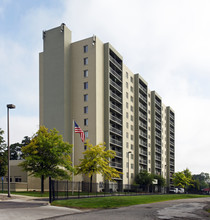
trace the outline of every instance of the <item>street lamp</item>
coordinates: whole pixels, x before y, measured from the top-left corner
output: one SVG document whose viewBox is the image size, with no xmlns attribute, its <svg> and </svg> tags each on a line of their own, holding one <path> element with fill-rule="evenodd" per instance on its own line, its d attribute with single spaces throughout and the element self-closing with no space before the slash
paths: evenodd
<svg viewBox="0 0 210 220">
<path fill-rule="evenodd" d="M 8 104 L 7 107 L 7 127 L 8 143 L 8 197 L 10 197 L 10 151 L 9 136 L 9 109 L 15 109 L 15 105 L 13 104 Z"/>
<path fill-rule="evenodd" d="M 129 155 L 131 152 L 130 150 L 128 153 L 128 186 L 130 189 L 129 182 L 129 176 L 130 178 L 129 173 L 129 166 L 130 168 L 129 159 Z"/>
</svg>

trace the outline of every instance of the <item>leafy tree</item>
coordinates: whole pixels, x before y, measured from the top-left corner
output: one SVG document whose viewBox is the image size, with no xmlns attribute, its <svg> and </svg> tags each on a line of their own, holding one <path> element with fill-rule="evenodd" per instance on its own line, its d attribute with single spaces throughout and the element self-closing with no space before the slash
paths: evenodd
<svg viewBox="0 0 210 220">
<path fill-rule="evenodd" d="M 146 172 L 148 171 L 143 170 L 141 171 L 140 172 L 136 177 L 135 180 L 137 184 L 138 184 L 142 187 L 144 187 L 148 188 L 149 186 L 150 185 L 151 185 L 154 179 L 154 176 L 150 173 Z"/>
<path fill-rule="evenodd" d="M 31 175 L 41 178 L 41 192 L 44 193 L 44 179 L 48 177 L 59 178 L 69 178 L 69 171 L 73 172 L 73 167 L 72 169 L 70 155 L 72 147 L 69 143 L 63 141 L 62 135 L 59 135 L 57 130 L 55 129 L 48 131 L 49 130 L 42 125 L 40 128 L 32 138 L 31 142 L 27 145 L 22 147 L 23 159 L 25 159 L 20 165 L 25 171 L 29 171 Z"/>
<path fill-rule="evenodd" d="M 115 157 L 116 153 L 112 150 L 106 150 L 105 144 L 99 144 L 95 146 L 94 146 L 87 141 L 86 143 L 87 149 L 83 154 L 84 154 L 84 158 L 79 160 L 82 162 L 77 166 L 76 165 L 77 174 L 85 174 L 89 176 L 90 178 L 90 184 L 91 188 L 90 191 L 92 191 L 92 178 L 94 174 L 102 174 L 105 180 L 108 180 L 113 181 L 114 178 L 119 178 L 122 173 L 116 170 L 116 169 L 109 166 L 109 159 L 113 159 Z"/>
<path fill-rule="evenodd" d="M 185 189 L 189 187 L 189 186 L 193 186 L 193 181 L 191 171 L 190 173 L 189 169 L 185 169 L 185 170 L 180 172 L 174 173 L 173 178 L 173 184 L 178 187 L 184 188 Z"/>
<path fill-rule="evenodd" d="M 154 175 L 153 178 L 158 180 L 158 184 L 156 184 L 160 187 L 167 185 L 166 184 L 165 178 L 164 178 L 160 175 Z"/>
<path fill-rule="evenodd" d="M 2 176 L 2 177 L 6 175 L 7 171 L 7 158 L 6 149 L 6 145 L 3 143 L 5 142 L 3 136 L 4 132 L 0 127 L 0 176 Z"/>
<path fill-rule="evenodd" d="M 194 175 L 193 174 L 193 179 L 199 182 L 200 187 L 201 189 L 208 188 L 209 186 L 208 182 L 210 179 L 209 173 L 200 172 L 202 173 Z"/>
<path fill-rule="evenodd" d="M 22 158 L 22 147 L 28 145 L 30 142 L 30 137 L 26 136 L 25 136 L 21 143 L 15 143 L 11 145 L 10 146 L 10 155 L 11 153 L 10 158 L 12 160 L 21 160 Z"/>
</svg>

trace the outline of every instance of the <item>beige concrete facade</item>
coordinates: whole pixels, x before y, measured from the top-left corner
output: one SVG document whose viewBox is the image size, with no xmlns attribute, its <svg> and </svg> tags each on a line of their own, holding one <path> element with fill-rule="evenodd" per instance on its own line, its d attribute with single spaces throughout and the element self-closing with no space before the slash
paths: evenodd
<svg viewBox="0 0 210 220">
<path fill-rule="evenodd" d="M 103 43 L 95 36 L 76 42 L 71 42 L 71 32 L 63 23 L 61 26 L 48 31 L 43 32 L 44 49 L 40 56 L 40 125 L 44 125 L 49 128 L 56 128 L 63 136 L 65 141 L 72 143 L 72 123 L 74 119 L 85 132 L 87 138 L 93 145 L 105 142 L 108 149 L 113 149 L 116 153 L 116 158 L 110 161 L 109 165 L 124 173 L 117 181 L 124 184 L 133 183 L 137 174 L 142 170 L 146 170 L 149 172 L 163 175 L 167 180 L 168 186 L 170 183 L 170 177 L 174 170 L 174 112 L 170 107 L 166 107 L 162 102 L 162 98 L 154 91 L 150 91 L 147 83 L 139 74 L 135 74 L 124 64 L 122 55 L 109 43 Z M 74 134 L 74 165 L 78 164 L 83 155 L 85 148 L 78 134 Z M 99 175 L 94 176 L 94 182 L 103 182 L 103 178 Z M 85 180 L 87 177 L 77 176 L 74 181 Z"/>
</svg>

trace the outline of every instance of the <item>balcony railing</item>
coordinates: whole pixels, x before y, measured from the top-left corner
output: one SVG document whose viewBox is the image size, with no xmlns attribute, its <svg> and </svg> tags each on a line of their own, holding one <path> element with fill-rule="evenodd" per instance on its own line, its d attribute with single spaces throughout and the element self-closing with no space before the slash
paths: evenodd
<svg viewBox="0 0 210 220">
<path fill-rule="evenodd" d="M 147 134 L 141 131 L 140 130 L 139 135 L 144 137 L 147 138 Z"/>
<path fill-rule="evenodd" d="M 141 122 L 140 121 L 140 126 L 146 129 L 147 129 L 147 128 L 146 124 L 145 124 Z"/>
<path fill-rule="evenodd" d="M 160 141 L 156 139 L 156 145 L 157 143 L 160 147 L 161 146 L 161 142 Z"/>
<path fill-rule="evenodd" d="M 121 119 L 116 117 L 112 115 L 110 115 L 110 119 L 113 120 L 113 121 L 119 123 L 117 124 L 122 124 L 122 120 Z"/>
<path fill-rule="evenodd" d="M 122 69 L 122 65 L 118 62 L 117 63 L 117 59 L 116 61 L 112 56 L 109 56 L 110 60 L 121 70 Z"/>
<path fill-rule="evenodd" d="M 159 161 L 161 161 L 161 157 L 160 156 L 156 156 L 155 159 Z"/>
<path fill-rule="evenodd" d="M 155 127 L 160 130 L 161 130 L 161 126 L 160 126 L 156 124 L 155 123 Z"/>
<path fill-rule="evenodd" d="M 159 109 L 155 108 L 155 111 L 160 115 L 161 115 L 161 111 Z"/>
<path fill-rule="evenodd" d="M 113 166 L 111 167 L 122 168 L 122 163 L 116 162 L 110 162 L 110 165 Z"/>
<path fill-rule="evenodd" d="M 122 91 L 122 87 L 120 86 L 112 80 L 110 78 L 110 84 L 120 91 L 121 93 Z"/>
<path fill-rule="evenodd" d="M 161 138 L 161 134 L 157 132 L 155 132 L 155 134 L 157 137 Z"/>
<path fill-rule="evenodd" d="M 110 127 L 110 129 L 111 131 L 120 135 L 122 135 L 122 131 L 116 128 L 112 127 Z"/>
<path fill-rule="evenodd" d="M 140 139 L 139 144 L 145 147 L 147 147 L 147 142 L 146 142 L 142 140 L 141 141 Z"/>
<path fill-rule="evenodd" d="M 140 117 L 141 117 L 146 120 L 147 120 L 146 114 L 145 116 L 143 113 L 140 113 Z"/>
<path fill-rule="evenodd" d="M 146 96 L 145 98 L 142 94 L 139 94 L 140 97 L 146 104 L 147 102 Z"/>
<path fill-rule="evenodd" d="M 140 153 L 141 154 L 145 156 L 147 156 L 147 151 L 141 150 Z"/>
<path fill-rule="evenodd" d="M 156 152 L 159 153 L 161 153 L 161 150 L 158 148 L 156 148 Z"/>
<path fill-rule="evenodd" d="M 139 107 L 145 111 L 146 113 L 147 111 L 146 105 L 145 107 L 144 105 L 140 103 L 139 106 Z"/>
<path fill-rule="evenodd" d="M 122 109 L 112 103 L 110 105 L 111 108 L 119 112 L 120 113 L 122 113 Z"/>
<path fill-rule="evenodd" d="M 155 116 L 155 119 L 159 122 L 161 123 L 161 121 L 159 117 Z"/>
<path fill-rule="evenodd" d="M 159 103 L 156 99 L 155 102 L 160 108 L 161 106 L 160 101 Z"/>
<path fill-rule="evenodd" d="M 122 141 L 117 140 L 113 138 L 110 138 L 110 143 L 115 144 L 122 147 Z"/>
<path fill-rule="evenodd" d="M 170 145 L 174 146 L 174 142 L 170 141 Z"/>
<path fill-rule="evenodd" d="M 122 80 L 122 76 L 119 74 L 114 70 L 110 67 L 110 71 L 117 79 L 121 81 Z"/>
<path fill-rule="evenodd" d="M 144 92 L 147 93 L 146 87 L 145 89 L 140 83 L 139 85 L 140 89 Z"/>
<path fill-rule="evenodd" d="M 115 150 L 116 156 L 121 157 L 122 157 L 122 152 L 116 151 Z"/>
<path fill-rule="evenodd" d="M 120 102 L 122 103 L 122 98 L 111 91 L 110 92 L 110 96 L 114 98 Z"/>
<path fill-rule="evenodd" d="M 147 161 L 146 160 L 142 160 L 141 158 L 140 163 L 140 164 L 144 164 L 147 165 Z"/>
</svg>

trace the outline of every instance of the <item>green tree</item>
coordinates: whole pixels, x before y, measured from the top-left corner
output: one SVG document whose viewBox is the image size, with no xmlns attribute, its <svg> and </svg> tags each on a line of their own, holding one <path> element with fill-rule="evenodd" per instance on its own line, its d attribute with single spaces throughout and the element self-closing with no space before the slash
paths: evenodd
<svg viewBox="0 0 210 220">
<path fill-rule="evenodd" d="M 148 190 L 149 185 L 151 185 L 154 179 L 154 176 L 150 173 L 146 172 L 148 171 L 142 170 L 141 170 L 139 174 L 136 176 L 135 181 L 135 182 L 141 186 L 142 187 L 147 189 Z"/>
<path fill-rule="evenodd" d="M 10 159 L 13 160 L 21 160 L 22 158 L 22 147 L 28 145 L 30 142 L 30 137 L 26 136 L 25 136 L 21 143 L 18 143 L 18 142 L 11 145 L 10 146 Z"/>
<path fill-rule="evenodd" d="M 160 187 L 162 187 L 166 185 L 166 181 L 165 178 L 160 175 L 156 175 L 158 174 L 154 175 L 153 174 L 153 178 L 158 180 L 157 186 L 158 185 Z"/>
<path fill-rule="evenodd" d="M 199 182 L 200 187 L 201 189 L 208 188 L 209 186 L 208 182 L 210 179 L 209 173 L 200 172 L 202 173 L 193 175 L 193 179 Z"/>
<path fill-rule="evenodd" d="M 44 179 L 48 177 L 57 178 L 64 178 L 69 179 L 70 175 L 70 172 L 73 172 L 73 167 L 72 169 L 70 155 L 72 147 L 69 143 L 63 141 L 62 135 L 59 135 L 56 129 L 49 130 L 42 125 L 40 128 L 32 138 L 31 142 L 27 145 L 22 147 L 23 158 L 24 160 L 20 165 L 25 171 L 29 171 L 30 175 L 41 178 L 41 192 L 44 193 Z"/>
<path fill-rule="evenodd" d="M 115 157 L 116 153 L 112 150 L 106 150 L 105 144 L 99 144 L 95 146 L 94 146 L 87 141 L 85 144 L 86 144 L 87 148 L 87 150 L 83 152 L 84 156 L 84 158 L 79 160 L 82 162 L 77 166 L 76 165 L 77 174 L 85 174 L 89 176 L 90 178 L 90 184 L 91 188 L 90 191 L 92 191 L 92 178 L 94 174 L 102 174 L 102 175 L 106 181 L 107 180 L 114 181 L 114 178 L 119 178 L 122 173 L 116 170 L 116 169 L 109 166 L 109 159 L 113 159 Z"/>
<path fill-rule="evenodd" d="M 2 177 L 6 175 L 7 171 L 7 163 L 8 159 L 7 161 L 6 145 L 3 137 L 4 132 L 0 127 L 0 176 Z"/>
<path fill-rule="evenodd" d="M 193 186 L 193 181 L 191 171 L 190 173 L 189 169 L 187 169 L 183 170 L 184 171 L 174 173 L 173 178 L 173 182 L 174 186 L 180 187 L 185 189 L 186 190 L 189 186 Z"/>
</svg>

